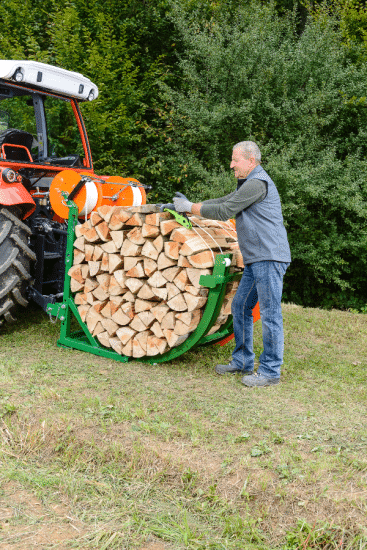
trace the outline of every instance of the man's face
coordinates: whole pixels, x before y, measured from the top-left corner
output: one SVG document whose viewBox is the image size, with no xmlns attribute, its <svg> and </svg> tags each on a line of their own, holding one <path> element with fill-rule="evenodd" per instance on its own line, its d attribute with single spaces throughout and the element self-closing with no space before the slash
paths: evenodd
<svg viewBox="0 0 367 550">
<path fill-rule="evenodd" d="M 254 157 L 250 156 L 249 158 L 245 158 L 242 153 L 239 149 L 233 149 L 232 160 L 230 164 L 230 168 L 234 170 L 234 174 L 237 179 L 245 179 L 255 167 L 257 165 Z"/>
</svg>

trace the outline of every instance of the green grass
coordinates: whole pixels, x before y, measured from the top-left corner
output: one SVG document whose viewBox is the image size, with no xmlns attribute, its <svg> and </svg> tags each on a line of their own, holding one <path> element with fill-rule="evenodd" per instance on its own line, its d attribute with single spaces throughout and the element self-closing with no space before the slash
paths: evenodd
<svg viewBox="0 0 367 550">
<path fill-rule="evenodd" d="M 38 310 L 29 308 L 16 325 L 0 328 L 0 547 L 5 549 L 50 548 L 147 549 L 278 550 L 329 549 L 367 549 L 367 438 L 366 415 L 367 393 L 367 319 L 363 314 L 310 309 L 284 303 L 285 353 L 281 385 L 265 388 L 244 388 L 238 375 L 215 376 L 213 366 L 230 358 L 233 343 L 189 352 L 177 360 L 154 366 L 138 362 L 122 363 L 56 346 L 59 328 Z M 262 352 L 261 321 L 254 325 L 254 340 L 257 357 Z"/>
</svg>

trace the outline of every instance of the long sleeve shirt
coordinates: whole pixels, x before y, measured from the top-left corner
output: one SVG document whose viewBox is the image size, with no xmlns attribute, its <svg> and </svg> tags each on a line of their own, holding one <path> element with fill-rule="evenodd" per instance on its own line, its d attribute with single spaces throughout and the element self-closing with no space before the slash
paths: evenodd
<svg viewBox="0 0 367 550">
<path fill-rule="evenodd" d="M 200 212 L 203 217 L 212 219 L 216 219 L 224 221 L 231 218 L 235 218 L 238 213 L 246 209 L 253 204 L 260 202 L 266 197 L 267 191 L 267 183 L 258 179 L 252 179 L 242 183 L 239 181 L 238 189 L 227 195 L 216 199 L 210 199 L 206 201 L 203 201 Z"/>
</svg>

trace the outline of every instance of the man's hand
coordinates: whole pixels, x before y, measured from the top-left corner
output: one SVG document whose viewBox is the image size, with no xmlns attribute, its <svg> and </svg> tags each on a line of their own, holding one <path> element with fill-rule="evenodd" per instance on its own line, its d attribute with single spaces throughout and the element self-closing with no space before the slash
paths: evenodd
<svg viewBox="0 0 367 550">
<path fill-rule="evenodd" d="M 175 208 L 177 212 L 190 212 L 191 214 L 191 208 L 194 203 L 190 202 L 182 193 L 176 192 L 176 195 L 173 200 Z"/>
<path fill-rule="evenodd" d="M 160 212 L 163 212 L 165 208 L 175 211 L 175 207 L 173 203 L 168 203 L 164 204 L 160 203 L 155 205 L 158 206 L 160 210 Z"/>
<path fill-rule="evenodd" d="M 188 200 L 186 196 L 183 194 L 179 192 L 176 192 L 175 194 L 175 198 L 176 197 Z"/>
</svg>

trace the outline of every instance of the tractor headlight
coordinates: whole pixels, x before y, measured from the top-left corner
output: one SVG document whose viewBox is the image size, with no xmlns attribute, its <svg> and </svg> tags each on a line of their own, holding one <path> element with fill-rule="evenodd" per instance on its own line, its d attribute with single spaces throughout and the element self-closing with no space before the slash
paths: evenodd
<svg viewBox="0 0 367 550">
<path fill-rule="evenodd" d="M 15 72 L 13 76 L 13 79 L 17 82 L 22 82 L 24 78 L 24 71 L 23 69 L 19 67 Z"/>
<path fill-rule="evenodd" d="M 14 183 L 16 180 L 17 179 L 17 175 L 15 171 L 9 168 L 2 170 L 2 176 L 3 180 L 7 183 Z"/>
</svg>

